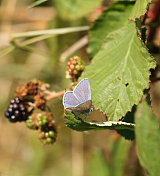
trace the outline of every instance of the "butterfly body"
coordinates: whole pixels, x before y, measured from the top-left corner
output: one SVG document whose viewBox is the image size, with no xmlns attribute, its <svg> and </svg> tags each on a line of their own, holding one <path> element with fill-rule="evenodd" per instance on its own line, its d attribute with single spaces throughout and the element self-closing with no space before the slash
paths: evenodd
<svg viewBox="0 0 160 176">
<path fill-rule="evenodd" d="M 89 82 L 87 78 L 84 79 L 78 83 L 76 87 L 75 87 L 73 91 L 68 91 L 64 94 L 63 99 L 63 101 L 64 109 L 72 111 L 89 112 L 91 108 L 92 103 L 91 98 L 90 87 Z"/>
</svg>

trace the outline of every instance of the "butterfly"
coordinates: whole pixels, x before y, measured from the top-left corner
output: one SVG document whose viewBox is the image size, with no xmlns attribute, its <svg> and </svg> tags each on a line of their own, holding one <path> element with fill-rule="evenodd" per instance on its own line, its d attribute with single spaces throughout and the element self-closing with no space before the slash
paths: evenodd
<svg viewBox="0 0 160 176">
<path fill-rule="evenodd" d="M 90 86 L 89 82 L 87 78 L 86 78 L 82 80 L 76 85 L 76 86 L 73 91 L 69 91 L 65 92 L 64 96 L 63 97 L 63 103 L 64 109 L 72 111 L 90 111 L 92 103 L 91 98 Z"/>
</svg>

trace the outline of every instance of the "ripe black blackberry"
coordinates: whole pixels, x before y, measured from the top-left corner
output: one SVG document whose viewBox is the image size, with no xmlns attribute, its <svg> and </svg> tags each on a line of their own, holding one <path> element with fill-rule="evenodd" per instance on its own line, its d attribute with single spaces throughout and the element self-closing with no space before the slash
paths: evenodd
<svg viewBox="0 0 160 176">
<path fill-rule="evenodd" d="M 26 106 L 22 100 L 21 100 L 17 97 L 13 98 L 15 99 L 11 99 L 10 104 L 8 107 L 7 111 L 5 113 L 6 118 L 7 118 L 12 122 L 22 121 L 26 121 L 28 117 L 27 107 Z"/>
</svg>

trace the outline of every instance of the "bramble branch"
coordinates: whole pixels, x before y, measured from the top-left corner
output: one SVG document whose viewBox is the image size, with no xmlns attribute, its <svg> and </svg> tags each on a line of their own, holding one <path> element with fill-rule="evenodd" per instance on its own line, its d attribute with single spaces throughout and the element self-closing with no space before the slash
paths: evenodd
<svg viewBox="0 0 160 176">
<path fill-rule="evenodd" d="M 56 92 L 50 92 L 48 96 L 46 96 L 46 100 L 50 100 L 61 96 L 64 95 L 65 92 L 69 90 L 62 90 L 64 91 Z"/>
</svg>

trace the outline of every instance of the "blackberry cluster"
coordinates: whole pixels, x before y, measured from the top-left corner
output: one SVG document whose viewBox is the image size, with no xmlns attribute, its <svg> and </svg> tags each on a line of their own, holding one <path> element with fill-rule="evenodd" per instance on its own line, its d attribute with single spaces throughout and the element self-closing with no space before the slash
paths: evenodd
<svg viewBox="0 0 160 176">
<path fill-rule="evenodd" d="M 39 133 L 39 137 L 40 141 L 44 144 L 53 144 L 56 140 L 57 133 L 56 132 L 55 128 L 52 126 L 53 127 L 49 126 L 51 127 L 43 128 L 41 129 Z"/>
<path fill-rule="evenodd" d="M 17 97 L 13 98 L 15 99 L 11 99 L 10 103 L 6 112 L 5 113 L 5 117 L 9 119 L 11 123 L 12 122 L 17 122 L 26 121 L 28 117 L 28 113 L 26 105 Z"/>
<path fill-rule="evenodd" d="M 38 113 L 40 114 L 35 114 L 31 116 L 29 116 L 27 121 L 26 122 L 27 127 L 33 129 L 38 129 L 38 128 L 43 126 L 46 125 L 47 125 L 48 121 L 47 115 L 46 115 L 42 113 Z"/>
<path fill-rule="evenodd" d="M 57 134 L 56 127 L 54 122 L 50 117 L 51 113 L 37 113 L 39 114 L 34 114 L 31 116 L 29 116 L 27 121 L 26 122 L 27 127 L 35 130 L 39 130 L 39 137 L 40 141 L 44 144 L 53 144 L 56 140 Z"/>
<path fill-rule="evenodd" d="M 5 117 L 11 122 L 18 122 L 25 121 L 27 127 L 34 130 L 38 130 L 40 134 L 40 140 L 45 144 L 53 144 L 56 140 L 57 133 L 56 129 L 56 125 L 52 119 L 52 113 L 47 111 L 46 113 L 45 109 L 46 101 L 45 97 L 48 91 L 49 85 L 45 83 L 41 82 L 37 80 L 33 80 L 31 81 L 25 85 L 19 85 L 16 90 L 15 93 L 15 98 L 11 99 L 8 107 L 5 113 Z M 35 110 L 38 110 L 39 113 L 34 113 Z"/>
<path fill-rule="evenodd" d="M 38 114 L 36 118 L 37 120 L 37 126 L 41 127 L 42 126 L 46 125 L 48 122 L 47 116 L 43 114 Z"/>
<path fill-rule="evenodd" d="M 66 77 L 69 78 L 73 78 L 78 79 L 83 71 L 84 71 L 84 64 L 81 58 L 77 56 L 73 56 L 75 57 L 70 58 L 68 62 L 67 61 L 67 66 Z"/>
</svg>

